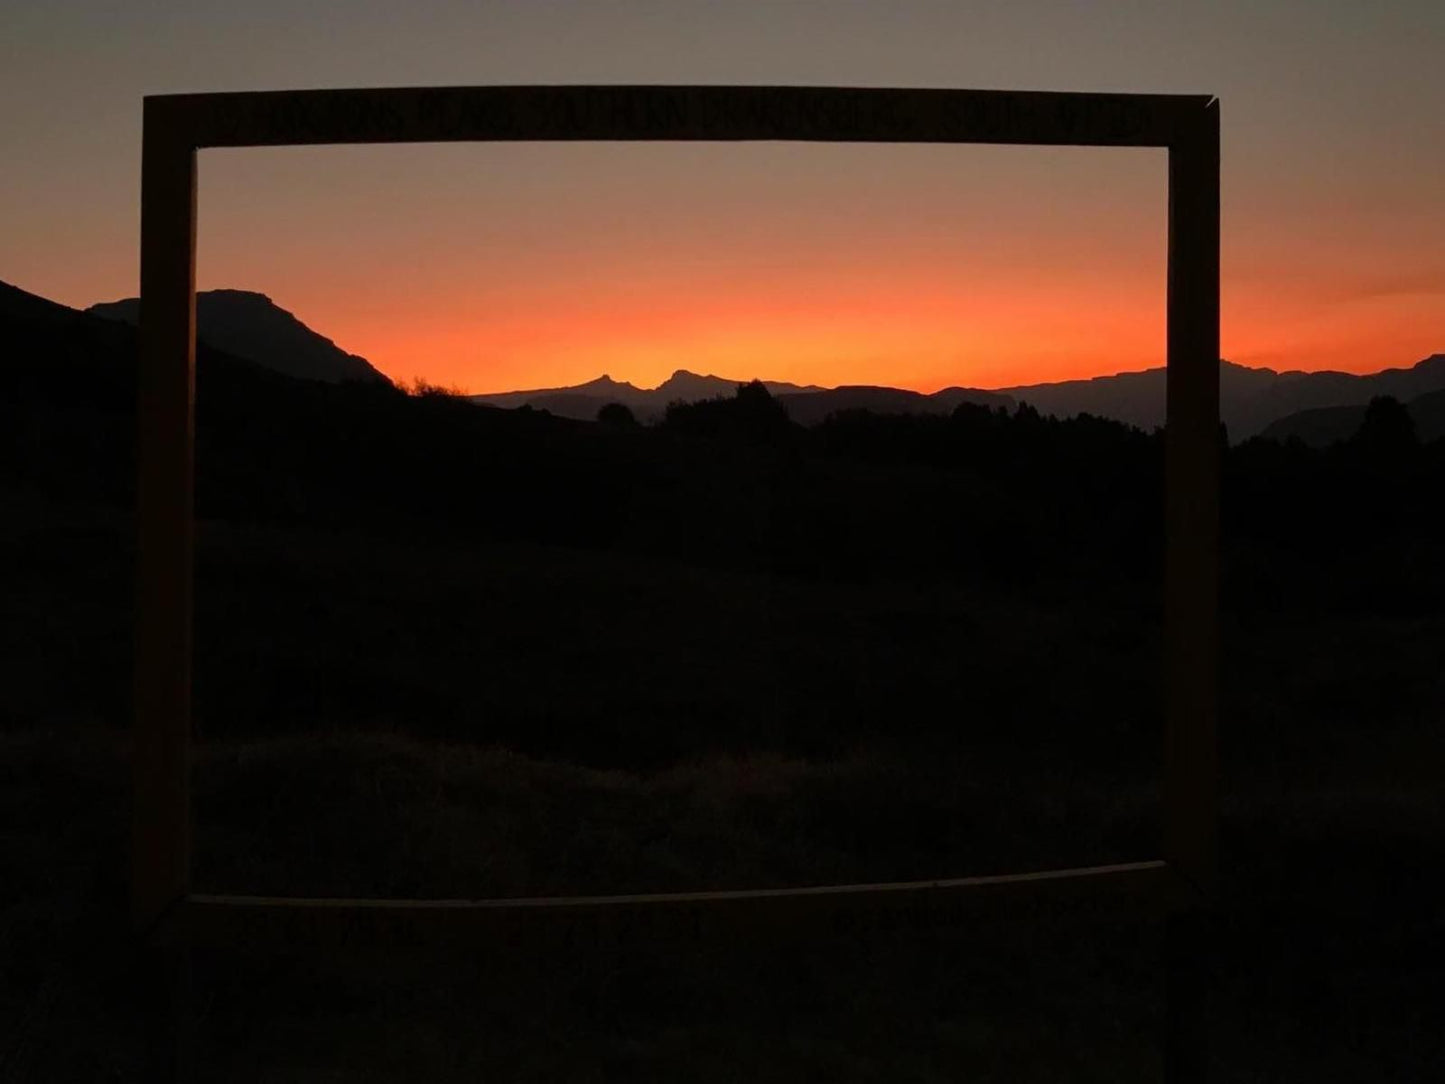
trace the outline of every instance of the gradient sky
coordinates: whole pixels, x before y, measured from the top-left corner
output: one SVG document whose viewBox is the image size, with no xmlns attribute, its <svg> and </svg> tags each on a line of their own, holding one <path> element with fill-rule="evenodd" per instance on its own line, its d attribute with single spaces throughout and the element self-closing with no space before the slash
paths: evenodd
<svg viewBox="0 0 1445 1084">
<path fill-rule="evenodd" d="M 1365 372 L 1445 351 L 1445 13 L 1440 0 L 1051 2 L 615 3 L 348 2 L 48 0 L 0 11 L 0 279 L 77 307 L 137 292 L 140 96 L 160 92 L 359 86 L 527 83 L 731 83 L 966 87 L 1218 94 L 1223 111 L 1223 353 L 1242 364 Z M 603 373 L 651 386 L 676 368 L 819 383 L 1004 386 L 1162 364 L 1165 181 L 1163 151 L 923 146 L 516 144 L 207 151 L 201 155 L 200 286 L 257 289 L 396 378 L 422 377 L 479 391 L 576 383 Z"/>
</svg>

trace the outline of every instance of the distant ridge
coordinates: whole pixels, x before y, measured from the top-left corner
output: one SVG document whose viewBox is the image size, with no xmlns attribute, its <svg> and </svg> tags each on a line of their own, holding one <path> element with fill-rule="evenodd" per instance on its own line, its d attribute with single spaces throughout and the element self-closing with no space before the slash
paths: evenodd
<svg viewBox="0 0 1445 1084">
<path fill-rule="evenodd" d="M 197 293 L 197 337 L 225 352 L 290 376 L 333 383 L 351 380 L 390 382 L 364 358 L 341 350 L 332 340 L 311 329 L 264 294 L 244 290 L 224 289 Z M 94 316 L 136 324 L 138 320 L 139 298 L 128 298 L 119 301 L 92 305 L 85 311 Z"/>
<path fill-rule="evenodd" d="M 1220 376 L 1221 417 L 1233 442 L 1259 434 L 1277 420 L 1301 411 L 1330 407 L 1363 406 L 1374 396 L 1389 395 L 1405 402 L 1427 393 L 1445 389 L 1445 355 L 1435 354 L 1408 368 L 1390 368 L 1367 376 L 1333 371 L 1306 372 L 1247 367 L 1222 360 Z M 1159 368 L 1074 381 L 1007 388 L 1002 391 L 1037 408 L 1040 412 L 1064 417 L 1085 412 L 1122 421 L 1148 430 L 1163 425 L 1165 405 L 1165 369 Z"/>
<path fill-rule="evenodd" d="M 684 369 L 678 369 L 655 389 L 640 388 L 628 382 L 616 381 L 606 374 L 592 381 L 568 387 L 473 395 L 470 400 L 479 404 L 511 408 L 526 406 L 570 418 L 592 420 L 603 406 L 613 402 L 625 405 L 643 420 L 653 420 L 662 416 L 669 404 L 675 402 L 690 402 L 717 397 L 731 397 L 739 385 L 748 381 L 694 373 Z M 775 381 L 762 381 L 772 395 L 781 397 L 801 393 L 822 392 L 822 388 Z"/>
<path fill-rule="evenodd" d="M 791 384 L 763 381 L 797 423 L 808 426 L 839 410 L 865 409 L 878 413 L 948 413 L 964 402 L 1009 409 L 1026 402 L 1043 414 L 1065 418 L 1086 413 L 1123 422 L 1149 431 L 1164 425 L 1166 372 L 1163 367 L 1086 379 L 988 390 L 953 386 L 930 394 L 882 386 L 800 387 Z M 1408 368 L 1393 368 L 1365 375 L 1336 372 L 1277 371 L 1220 361 L 1221 417 L 1233 442 L 1257 435 L 1279 420 L 1302 411 L 1338 407 L 1362 407 L 1377 395 L 1390 395 L 1404 402 L 1445 388 L 1445 355 L 1434 355 Z M 739 381 L 678 370 L 657 389 L 644 389 L 606 377 L 573 387 L 472 396 L 473 401 L 503 407 L 529 406 L 565 417 L 590 420 L 608 402 L 622 402 L 644 421 L 660 417 L 670 402 L 732 395 Z"/>
<path fill-rule="evenodd" d="M 605 374 L 595 380 L 580 385 L 558 388 L 521 390 L 503 393 L 470 395 L 470 400 L 479 404 L 512 409 L 527 406 L 566 416 L 592 418 L 600 406 L 612 402 L 620 402 L 635 410 L 643 405 L 652 392 L 627 382 L 617 382 Z M 595 402 L 597 406 L 588 413 L 588 405 Z"/>
<path fill-rule="evenodd" d="M 525 406 L 572 418 L 592 420 L 603 405 L 613 402 L 625 404 L 643 421 L 661 418 L 670 402 L 691 402 L 718 397 L 731 397 L 745 380 L 698 374 L 680 368 L 655 389 L 641 389 L 630 383 L 614 381 L 608 375 L 576 386 L 471 396 L 472 401 L 486 405 L 515 408 Z M 807 426 L 816 424 L 835 411 L 864 408 L 879 413 L 947 413 L 964 401 L 993 406 L 1011 407 L 1014 401 L 1009 396 L 975 389 L 951 388 L 928 394 L 902 389 L 863 385 L 832 388 L 765 380 L 763 384 L 785 408 L 794 422 Z"/>
</svg>

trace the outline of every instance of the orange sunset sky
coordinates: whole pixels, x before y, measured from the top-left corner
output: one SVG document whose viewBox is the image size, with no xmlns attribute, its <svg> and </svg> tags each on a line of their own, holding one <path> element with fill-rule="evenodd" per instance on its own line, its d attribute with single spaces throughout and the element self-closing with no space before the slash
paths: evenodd
<svg viewBox="0 0 1445 1084">
<path fill-rule="evenodd" d="M 999 387 L 1135 369 L 1163 363 L 1166 156 L 1159 150 L 761 144 L 508 144 L 208 151 L 201 155 L 199 286 L 256 289 L 398 380 L 420 377 L 478 392 L 579 383 L 602 374 L 652 387 L 676 369 L 821 384 L 881 383 L 927 391 L 952 384 Z M 36 103 L 0 119 L 0 279 L 77 307 L 136 293 L 140 100 L 143 93 L 315 86 L 578 82 L 814 83 L 1213 93 L 1221 96 L 1223 131 L 1223 352 L 1231 361 L 1277 368 L 1376 370 L 1445 350 L 1445 67 L 1445 5 L 1422 3 L 1007 4 L 924 3 L 408 5 L 257 2 L 243 10 L 205 0 L 175 11 L 71 0 L 0 15 L 0 39 L 27 45 L 0 73 L 7 101 Z"/>
</svg>

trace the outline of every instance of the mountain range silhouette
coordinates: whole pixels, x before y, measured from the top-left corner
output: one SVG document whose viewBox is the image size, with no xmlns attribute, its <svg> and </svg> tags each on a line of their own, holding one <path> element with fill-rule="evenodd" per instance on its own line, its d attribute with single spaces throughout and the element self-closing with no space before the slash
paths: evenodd
<svg viewBox="0 0 1445 1084">
<path fill-rule="evenodd" d="M 1249 367 L 1221 360 L 1220 383 L 1220 414 L 1232 440 L 1248 439 L 1277 425 L 1271 434 L 1283 439 L 1291 434 L 1312 437 L 1316 430 L 1307 423 L 1283 421 L 1301 412 L 1340 407 L 1358 407 L 1357 424 L 1367 403 L 1376 396 L 1390 396 L 1407 403 L 1423 395 L 1445 389 L 1445 354 L 1435 354 L 1408 368 L 1390 368 L 1366 376 L 1336 371 L 1282 371 Z M 1002 391 L 1036 407 L 1042 413 L 1064 417 L 1083 412 L 1106 417 L 1147 429 L 1164 425 L 1165 373 L 1163 367 L 1084 380 L 1008 388 Z M 1354 429 L 1347 428 L 1340 436 L 1348 436 Z"/>
<path fill-rule="evenodd" d="M 1438 419 L 1442 408 L 1431 401 L 1414 404 L 1415 399 L 1445 390 L 1445 354 L 1433 355 L 1408 368 L 1393 368 L 1366 375 L 1330 371 L 1308 372 L 1249 367 L 1221 360 L 1221 417 L 1234 441 L 1265 433 L 1283 440 L 1295 435 L 1311 444 L 1349 437 L 1362 419 L 1365 407 L 1374 396 L 1390 396 L 1410 405 L 1423 439 L 1445 427 Z M 1165 424 L 1165 371 L 1164 367 L 1079 380 L 991 389 L 950 387 L 930 394 L 883 386 L 800 387 L 782 382 L 762 381 L 797 423 L 810 427 L 837 411 L 863 409 L 882 414 L 948 414 L 963 402 L 1009 409 L 1026 402 L 1044 414 L 1065 418 L 1088 413 L 1150 430 Z M 660 417 L 671 402 L 730 396 L 744 380 L 704 376 L 680 369 L 655 389 L 644 389 L 606 377 L 575 386 L 470 396 L 475 403 L 512 408 L 527 406 L 569 418 L 591 421 L 608 402 L 622 402 L 644 421 Z"/>
<path fill-rule="evenodd" d="M 1445 431 L 1445 354 L 1435 354 L 1413 365 L 1362 375 L 1333 371 L 1278 371 L 1221 361 L 1221 417 L 1232 441 L 1263 435 L 1321 445 L 1348 437 L 1358 426 L 1372 397 L 1392 396 L 1408 406 L 1423 440 Z M 863 409 L 880 414 L 948 414 L 963 402 L 1011 409 L 1026 402 L 1044 414 L 1065 418 L 1088 413 L 1150 430 L 1164 423 L 1165 370 L 1161 367 L 1078 380 L 990 389 L 951 387 L 930 394 L 883 386 L 854 385 L 830 388 L 770 380 L 761 381 L 797 424 L 812 426 L 839 411 Z M 353 380 L 383 382 L 388 379 L 366 359 L 347 352 L 262 293 L 230 289 L 199 292 L 197 296 L 198 338 L 218 351 L 294 377 L 334 383 Z M 573 386 L 470 395 L 472 403 L 513 409 L 525 406 L 561 417 L 590 421 L 609 403 L 623 403 L 643 422 L 661 418 L 669 404 L 729 396 L 752 376 L 734 378 L 695 373 L 681 367 L 656 388 L 644 388 L 606 376 Z M 81 313 L 0 282 L 0 316 L 23 316 L 31 324 L 72 320 Z M 134 324 L 139 310 L 137 298 L 89 306 L 86 315 Z"/>
</svg>

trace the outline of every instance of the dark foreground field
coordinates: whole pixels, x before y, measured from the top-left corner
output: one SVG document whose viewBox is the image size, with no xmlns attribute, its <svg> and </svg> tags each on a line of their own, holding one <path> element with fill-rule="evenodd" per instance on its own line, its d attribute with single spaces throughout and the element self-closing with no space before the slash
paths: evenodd
<svg viewBox="0 0 1445 1084">
<path fill-rule="evenodd" d="M 930 588 L 910 574 L 834 579 L 595 547 L 384 537 L 353 530 L 202 522 L 197 597 L 197 888 L 283 894 L 480 896 L 748 887 L 958 875 L 1145 858 L 1157 853 L 1157 625 L 1147 591 L 1005 591 L 964 575 Z M 1101 917 L 1019 919 L 935 929 L 793 930 L 785 941 L 531 945 L 526 953 L 202 952 L 194 976 L 195 1062 L 205 1080 L 1155 1080 L 1160 1072 L 1162 933 L 1157 921 Z M 1444 1063 L 1445 921 L 1437 904 L 1445 846 L 1440 667 L 1445 620 L 1430 606 L 1229 606 L 1223 680 L 1225 892 L 1209 956 L 1208 1028 L 1217 1080 L 1431 1080 Z M 4 530 L 6 711 L 0 758 L 4 1069 L 18 1079 L 146 1079 L 123 932 L 131 523 L 124 510 L 13 491 Z"/>
</svg>

